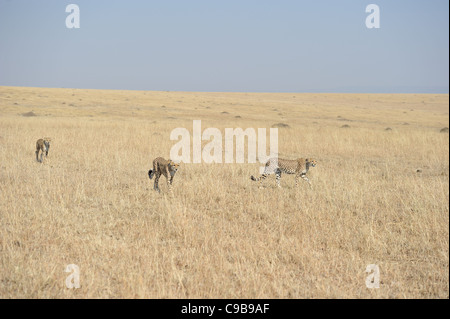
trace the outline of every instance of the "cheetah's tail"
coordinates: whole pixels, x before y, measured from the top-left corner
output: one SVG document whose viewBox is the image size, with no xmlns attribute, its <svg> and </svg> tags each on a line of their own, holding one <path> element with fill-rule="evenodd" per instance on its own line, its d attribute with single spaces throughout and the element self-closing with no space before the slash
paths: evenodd
<svg viewBox="0 0 450 319">
<path fill-rule="evenodd" d="M 250 178 L 252 179 L 250 180 L 257 181 L 259 180 L 252 175 Z"/>
<path fill-rule="evenodd" d="M 152 179 L 154 175 L 154 171 L 153 170 L 149 170 L 148 173 L 149 178 Z"/>
</svg>

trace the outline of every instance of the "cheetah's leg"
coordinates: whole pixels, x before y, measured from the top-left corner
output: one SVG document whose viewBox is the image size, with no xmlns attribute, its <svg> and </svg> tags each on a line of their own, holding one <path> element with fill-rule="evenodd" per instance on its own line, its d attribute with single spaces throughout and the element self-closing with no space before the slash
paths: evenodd
<svg viewBox="0 0 450 319">
<path fill-rule="evenodd" d="M 37 157 L 40 151 L 40 160 L 37 160 L 41 163 L 43 163 L 43 159 L 44 151 L 41 147 L 37 152 L 36 150 L 37 154 Z"/>
<path fill-rule="evenodd" d="M 280 188 L 281 188 L 280 182 L 281 176 L 281 169 L 278 168 L 275 173 L 276 175 L 276 179 L 277 187 Z"/>
<path fill-rule="evenodd" d="M 166 178 L 168 189 L 170 194 L 171 192 L 172 194 L 172 190 L 171 186 L 172 182 L 172 177 L 174 176 L 171 176 L 168 166 L 166 166 L 165 176 Z"/>
<path fill-rule="evenodd" d="M 312 188 L 311 182 L 310 181 L 306 175 L 307 174 L 301 174 L 301 178 L 307 182 L 308 182 L 310 188 Z"/>
<path fill-rule="evenodd" d="M 169 193 L 172 195 L 173 195 L 172 185 L 171 184 L 170 179 L 167 179 L 167 184 Z"/>
<path fill-rule="evenodd" d="M 154 190 L 157 190 L 159 193 L 160 191 L 158 184 L 161 174 L 158 172 L 157 171 L 155 175 Z"/>
</svg>

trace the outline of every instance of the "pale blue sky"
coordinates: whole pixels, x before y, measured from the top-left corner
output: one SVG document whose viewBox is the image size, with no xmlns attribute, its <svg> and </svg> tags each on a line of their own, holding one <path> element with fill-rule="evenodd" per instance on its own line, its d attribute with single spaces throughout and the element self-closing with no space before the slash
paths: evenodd
<svg viewBox="0 0 450 319">
<path fill-rule="evenodd" d="M 0 85 L 19 86 L 187 91 L 291 92 L 420 93 L 449 93 L 449 0 L 341 0 L 296 1 L 238 0 L 162 0 L 156 1 L 68 0 L 0 0 Z M 65 23 L 67 14 L 64 9 L 72 2 L 80 7 L 80 29 L 67 29 Z M 372 3 L 379 5 L 381 29 L 366 29 L 366 6 Z"/>
</svg>

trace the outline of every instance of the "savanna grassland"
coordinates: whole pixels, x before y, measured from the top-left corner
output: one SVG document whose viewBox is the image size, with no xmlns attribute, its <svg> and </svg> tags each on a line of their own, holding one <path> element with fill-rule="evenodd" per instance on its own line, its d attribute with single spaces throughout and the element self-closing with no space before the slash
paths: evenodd
<svg viewBox="0 0 450 319">
<path fill-rule="evenodd" d="M 444 128 L 449 126 L 449 95 L 417 94 L 298 94 L 160 92 L 0 87 L 0 298 L 449 298 L 449 135 Z M 202 128 L 268 128 L 278 124 L 278 155 L 285 158 L 314 157 L 319 164 L 308 172 L 313 190 L 303 180 L 296 190 L 293 176 L 283 175 L 279 190 L 272 175 L 263 184 L 263 190 L 249 176 L 258 175 L 260 164 L 194 164 L 182 163 L 174 179 L 172 198 L 168 193 L 165 178 L 161 178 L 161 193 L 155 192 L 147 174 L 154 157 L 167 157 L 176 141 L 170 141 L 170 131 L 181 126 L 192 132 L 192 120 L 202 120 Z M 35 159 L 35 140 L 47 136 L 53 138 L 48 157 L 40 164 Z M 65 284 L 68 264 L 77 264 L 80 270 L 80 289 L 68 289 Z M 368 264 L 378 264 L 380 272 L 380 289 L 370 289 L 365 284 Z"/>
</svg>

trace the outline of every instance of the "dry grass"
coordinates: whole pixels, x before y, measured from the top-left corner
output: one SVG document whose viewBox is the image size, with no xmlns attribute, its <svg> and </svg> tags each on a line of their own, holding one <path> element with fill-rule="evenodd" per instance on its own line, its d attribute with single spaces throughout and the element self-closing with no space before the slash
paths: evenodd
<svg viewBox="0 0 450 319">
<path fill-rule="evenodd" d="M 439 130 L 448 126 L 448 95 L 284 94 L 107 91 L 0 87 L 0 298 L 449 298 L 449 135 Z M 259 164 L 183 164 L 174 181 L 174 200 L 167 195 L 167 187 L 161 182 L 162 194 L 155 193 L 147 173 L 155 156 L 167 157 L 174 142 L 169 139 L 170 131 L 178 126 L 192 130 L 193 119 L 202 119 L 202 128 L 270 127 L 280 122 L 289 126 L 279 129 L 279 152 L 283 157 L 313 156 L 319 163 L 311 172 L 312 191 L 304 183 L 296 191 L 293 176 L 282 176 L 282 189 L 276 189 L 274 178 L 269 178 L 261 190 L 248 177 L 258 173 Z M 53 138 L 49 156 L 42 165 L 35 161 L 35 141 L 44 136 Z M 80 268 L 81 289 L 65 288 L 65 266 L 76 263 Z M 377 264 L 380 268 L 381 284 L 379 289 L 368 289 L 365 285 L 367 264 Z M 341 129 L 344 123 L 351 127 Z"/>
</svg>

